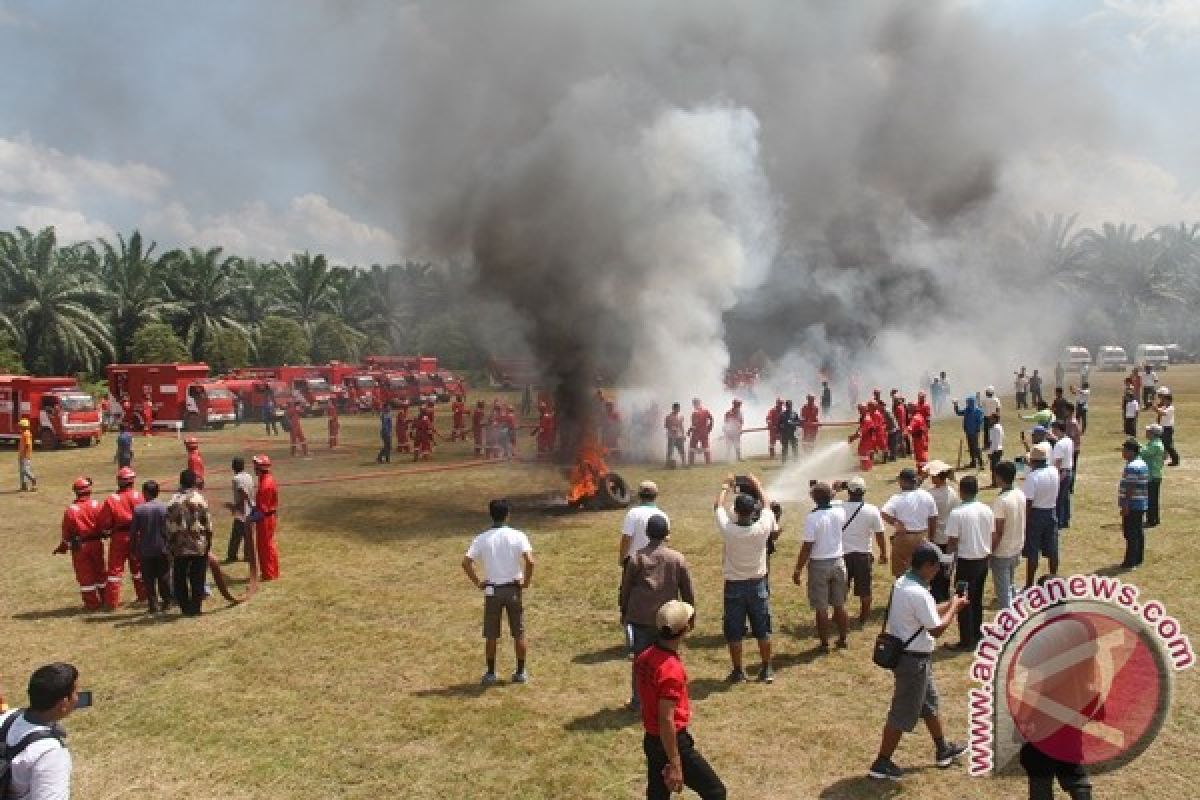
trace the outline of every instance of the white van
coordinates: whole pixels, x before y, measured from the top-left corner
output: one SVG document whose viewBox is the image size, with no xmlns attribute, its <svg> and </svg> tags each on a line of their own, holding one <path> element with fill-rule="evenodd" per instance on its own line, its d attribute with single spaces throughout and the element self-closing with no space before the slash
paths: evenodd
<svg viewBox="0 0 1200 800">
<path fill-rule="evenodd" d="M 1081 371 L 1083 367 L 1091 365 L 1092 361 L 1091 354 L 1085 347 L 1079 346 L 1066 346 L 1060 355 L 1059 360 L 1067 371 Z"/>
<path fill-rule="evenodd" d="M 1129 362 L 1128 357 L 1124 348 L 1117 346 L 1103 346 L 1099 348 L 1096 360 L 1097 365 L 1101 371 L 1123 371 Z"/>
<path fill-rule="evenodd" d="M 1169 356 L 1165 345 L 1147 344 L 1139 344 L 1135 352 L 1136 354 L 1135 361 L 1140 366 L 1149 366 L 1157 370 L 1166 370 L 1169 363 Z"/>
</svg>

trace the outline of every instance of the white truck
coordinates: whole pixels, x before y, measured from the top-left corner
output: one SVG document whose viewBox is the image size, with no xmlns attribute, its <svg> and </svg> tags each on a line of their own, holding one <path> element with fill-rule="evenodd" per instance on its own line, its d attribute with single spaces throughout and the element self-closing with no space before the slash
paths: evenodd
<svg viewBox="0 0 1200 800">
<path fill-rule="evenodd" d="M 1099 348 L 1096 360 L 1097 367 L 1102 371 L 1122 371 L 1129 365 L 1129 360 L 1124 348 L 1119 346 L 1111 345 L 1109 346 L 1103 346 Z"/>
<path fill-rule="evenodd" d="M 1169 366 L 1169 356 L 1166 346 L 1158 344 L 1139 344 L 1135 352 L 1135 363 L 1140 366 L 1149 366 L 1156 370 L 1165 371 Z"/>
</svg>

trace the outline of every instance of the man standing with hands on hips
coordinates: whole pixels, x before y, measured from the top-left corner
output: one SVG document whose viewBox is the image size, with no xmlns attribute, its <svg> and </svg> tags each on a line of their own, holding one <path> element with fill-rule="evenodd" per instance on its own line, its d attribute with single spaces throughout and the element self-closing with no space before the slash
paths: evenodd
<svg viewBox="0 0 1200 800">
<path fill-rule="evenodd" d="M 516 667 L 511 679 L 513 683 L 527 683 L 528 677 L 525 666 L 527 652 L 523 616 L 522 590 L 530 587 L 535 566 L 530 542 L 523 532 L 508 526 L 510 506 L 507 500 L 497 499 L 488 503 L 492 527 L 475 537 L 462 560 L 462 568 L 476 588 L 483 590 L 485 601 L 483 631 L 487 669 L 481 680 L 483 686 L 496 684 L 495 661 L 501 623 L 501 612 L 506 613 L 515 651 Z M 486 579 L 480 579 L 477 569 L 481 565 Z"/>
</svg>

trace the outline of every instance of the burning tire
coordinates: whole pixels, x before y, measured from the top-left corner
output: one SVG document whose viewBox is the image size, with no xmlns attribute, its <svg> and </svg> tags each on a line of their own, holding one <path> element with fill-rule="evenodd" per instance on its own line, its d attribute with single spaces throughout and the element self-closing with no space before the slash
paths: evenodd
<svg viewBox="0 0 1200 800">
<path fill-rule="evenodd" d="M 621 476 L 610 471 L 600 480 L 596 500 L 599 506 L 606 509 L 618 509 L 628 507 L 631 501 L 631 497 L 628 485 Z"/>
</svg>

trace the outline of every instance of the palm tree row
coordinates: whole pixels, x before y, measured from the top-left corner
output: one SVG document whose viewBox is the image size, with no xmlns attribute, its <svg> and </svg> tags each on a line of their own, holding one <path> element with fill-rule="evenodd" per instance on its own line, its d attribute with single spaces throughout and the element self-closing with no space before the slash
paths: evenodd
<svg viewBox="0 0 1200 800">
<path fill-rule="evenodd" d="M 26 371 L 37 374 L 101 373 L 106 362 L 132 360 L 134 335 L 152 325 L 169 325 L 194 361 L 206 358 L 217 336 L 242 338 L 253 355 L 263 323 L 272 317 L 283 317 L 299 328 L 309 351 L 305 356 L 330 353 L 330 341 L 342 344 L 333 354 L 353 359 L 363 351 L 394 352 L 438 343 L 421 341 L 422 326 L 434 320 L 443 325 L 447 314 L 468 329 L 451 299 L 462 294 L 451 283 L 462 280 L 458 273 L 427 264 L 375 265 L 365 269 L 330 265 L 324 254 L 297 253 L 288 261 L 264 263 L 227 254 L 221 248 L 174 250 L 161 254 L 136 231 L 127 238 L 59 245 L 53 226 L 35 233 L 20 227 L 12 231 L 0 231 L 0 335 L 18 355 Z M 474 347 L 457 359 L 473 360 L 478 352 Z"/>
</svg>

